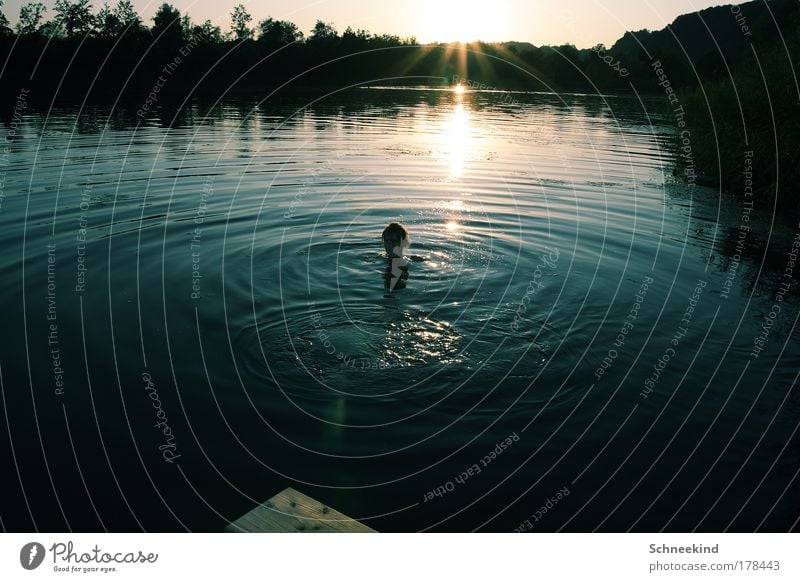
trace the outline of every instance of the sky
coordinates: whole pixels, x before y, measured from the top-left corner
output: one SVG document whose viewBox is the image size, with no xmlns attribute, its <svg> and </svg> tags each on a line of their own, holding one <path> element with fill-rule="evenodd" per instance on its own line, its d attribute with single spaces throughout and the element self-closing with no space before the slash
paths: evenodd
<svg viewBox="0 0 800 582">
<path fill-rule="evenodd" d="M 469 40 L 502 41 L 522 41 L 539 45 L 572 43 L 579 48 L 587 48 L 603 42 L 608 47 L 627 30 L 659 29 L 672 22 L 678 15 L 725 3 L 721 1 L 695 0 L 241 0 L 253 17 L 253 24 L 266 17 L 295 22 L 306 34 L 318 19 L 333 23 L 340 32 L 349 26 L 380 34 L 393 34 L 403 37 L 415 36 L 419 42 Z M 230 27 L 230 10 L 240 0 L 172 0 L 172 4 L 197 23 L 209 19 L 227 31 Z M 154 12 L 163 1 L 133 0 L 135 6 L 148 25 Z M 30 0 L 5 0 L 3 11 L 12 23 L 16 22 L 20 6 Z M 40 0 L 49 8 L 45 18 L 51 17 L 55 0 Z M 102 5 L 102 1 L 94 0 L 95 7 Z"/>
</svg>

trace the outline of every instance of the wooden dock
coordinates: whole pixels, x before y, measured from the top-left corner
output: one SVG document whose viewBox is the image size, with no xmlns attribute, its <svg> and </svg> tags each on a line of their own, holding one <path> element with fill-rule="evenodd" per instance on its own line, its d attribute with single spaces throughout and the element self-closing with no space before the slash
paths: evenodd
<svg viewBox="0 0 800 582">
<path fill-rule="evenodd" d="M 377 533 L 373 529 L 291 488 L 287 488 L 257 507 L 225 527 L 225 531 L 237 533 Z"/>
</svg>

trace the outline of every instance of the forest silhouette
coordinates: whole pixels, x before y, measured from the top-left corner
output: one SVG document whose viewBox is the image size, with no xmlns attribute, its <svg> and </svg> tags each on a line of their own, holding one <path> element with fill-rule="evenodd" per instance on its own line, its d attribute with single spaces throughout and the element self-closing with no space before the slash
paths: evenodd
<svg viewBox="0 0 800 582">
<path fill-rule="evenodd" d="M 241 3 L 233 8 L 228 32 L 208 20 L 199 24 L 170 4 L 161 4 L 148 26 L 128 0 L 93 11 L 90 0 L 57 0 L 50 15 L 42 3 L 23 4 L 14 27 L 3 14 L 0 0 L 0 98 L 11 104 L 23 88 L 31 99 L 46 103 L 99 102 L 139 108 L 157 88 L 159 106 L 181 102 L 190 96 L 265 95 L 275 91 L 328 91 L 363 85 L 451 85 L 456 82 L 479 88 L 509 90 L 665 96 L 665 89 L 674 90 L 676 101 L 664 107 L 669 114 L 676 102 L 683 109 L 692 140 L 692 161 L 704 178 L 736 192 L 742 189 L 741 170 L 744 150 L 758 151 L 758 179 L 753 182 L 762 200 L 780 190 L 778 206 L 797 211 L 797 196 L 778 186 L 795 183 L 800 176 L 796 162 L 800 157 L 800 114 L 798 110 L 798 84 L 793 63 L 800 62 L 800 3 L 790 0 L 753 1 L 739 6 L 720 6 L 681 16 L 663 30 L 627 32 L 610 47 L 538 46 L 525 42 L 419 43 L 414 39 L 347 28 L 340 33 L 333 24 L 319 21 L 306 35 L 292 22 L 266 18 L 256 23 Z M 660 68 L 668 78 L 666 85 L 656 72 Z"/>
</svg>

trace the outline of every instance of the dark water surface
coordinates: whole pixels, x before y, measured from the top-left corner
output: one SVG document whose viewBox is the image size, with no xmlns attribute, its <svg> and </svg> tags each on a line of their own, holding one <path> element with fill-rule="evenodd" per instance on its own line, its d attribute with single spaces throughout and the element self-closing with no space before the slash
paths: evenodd
<svg viewBox="0 0 800 582">
<path fill-rule="evenodd" d="M 750 213 L 740 199 L 675 181 L 666 144 L 671 132 L 656 103 L 630 98 L 364 89 L 323 98 L 195 103 L 178 114 L 164 110 L 144 120 L 112 108 L 26 109 L 20 122 L 0 124 L 5 145 L 0 220 L 3 322 L 1 452 L 5 472 L 1 520 L 7 530 L 215 530 L 289 485 L 383 531 L 510 531 L 526 522 L 533 531 L 788 530 L 798 519 L 798 352 L 796 273 L 787 273 L 796 230 L 759 205 Z M 413 234 L 406 288 L 387 292 L 380 231 L 388 221 L 403 220 Z"/>
</svg>

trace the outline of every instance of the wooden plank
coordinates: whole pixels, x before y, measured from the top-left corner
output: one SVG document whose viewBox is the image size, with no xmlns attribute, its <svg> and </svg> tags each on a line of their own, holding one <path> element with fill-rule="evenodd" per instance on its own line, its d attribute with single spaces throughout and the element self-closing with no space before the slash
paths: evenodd
<svg viewBox="0 0 800 582">
<path fill-rule="evenodd" d="M 306 533 L 376 533 L 373 529 L 291 488 L 287 488 L 270 499 L 226 526 L 225 531 L 237 533 L 295 533 L 299 532 Z"/>
</svg>

